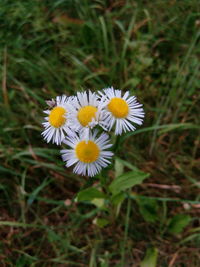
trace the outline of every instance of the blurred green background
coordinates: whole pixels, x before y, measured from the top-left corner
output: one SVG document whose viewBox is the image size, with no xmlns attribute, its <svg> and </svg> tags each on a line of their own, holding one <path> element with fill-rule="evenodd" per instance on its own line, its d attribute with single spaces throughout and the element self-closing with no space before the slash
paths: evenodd
<svg viewBox="0 0 200 267">
<path fill-rule="evenodd" d="M 87 266 L 92 267 L 139 266 L 144 267 L 165 266 L 200 267 L 200 230 L 199 157 L 198 153 L 200 141 L 199 134 L 199 102 L 200 9 L 199 0 L 158 0 L 150 1 L 118 0 L 114 1 L 90 0 L 0 0 L 0 50 L 1 78 L 0 111 L 0 266 Z M 43 111 L 46 107 L 45 101 L 63 93 L 71 95 L 80 90 L 90 89 L 94 91 L 110 86 L 131 91 L 144 106 L 146 115 L 144 124 L 131 136 L 124 139 L 117 152 L 118 160 L 106 178 L 108 183 L 114 179 L 115 173 L 121 167 L 126 171 L 136 168 L 151 175 L 143 184 L 134 187 L 131 192 L 137 198 L 125 199 L 116 218 L 90 203 L 73 201 L 78 191 L 89 183 L 95 183 L 99 181 L 76 176 L 70 169 L 65 169 L 59 154 L 59 149 L 54 145 L 47 145 L 41 138 Z M 102 219 L 101 224 L 97 225 L 96 220 L 100 215 Z M 104 218 L 110 223 L 104 225 Z"/>
</svg>

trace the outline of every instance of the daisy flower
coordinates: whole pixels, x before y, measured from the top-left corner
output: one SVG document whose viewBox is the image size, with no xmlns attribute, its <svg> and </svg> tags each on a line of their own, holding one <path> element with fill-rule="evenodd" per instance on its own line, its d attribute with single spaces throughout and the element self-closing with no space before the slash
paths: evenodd
<svg viewBox="0 0 200 267">
<path fill-rule="evenodd" d="M 80 135 L 77 134 L 73 136 L 69 136 L 62 142 L 68 145 L 72 149 L 67 149 L 61 150 L 62 159 L 66 162 L 66 167 L 71 167 L 69 166 L 75 165 L 73 171 L 78 174 L 83 175 L 93 176 L 100 172 L 102 168 L 110 164 L 110 160 L 113 154 L 111 151 L 105 150 L 113 146 L 109 142 L 109 136 L 105 133 L 101 134 L 98 138 L 98 131 L 93 131 L 95 133 L 89 132 L 89 136 L 87 142 L 84 138 L 84 135 L 80 134 Z"/>
<path fill-rule="evenodd" d="M 87 92 L 79 92 L 78 91 L 76 100 L 73 103 L 74 110 L 71 112 L 70 121 L 72 129 L 73 129 L 78 132 L 84 132 L 86 139 L 87 139 L 89 134 L 89 130 L 91 129 L 99 123 L 100 123 L 102 114 L 101 111 L 103 107 L 103 99 L 98 101 L 96 93 L 92 93 L 91 91 Z"/>
<path fill-rule="evenodd" d="M 45 129 L 42 133 L 42 135 L 47 142 L 48 144 L 51 140 L 52 142 L 53 143 L 57 143 L 55 144 L 60 145 L 63 139 L 65 138 L 66 134 L 70 134 L 72 133 L 69 127 L 68 112 L 70 109 L 70 104 L 73 100 L 75 98 L 71 97 L 68 97 L 64 95 L 60 96 L 57 96 L 55 100 L 47 101 L 47 103 L 50 107 L 52 109 L 48 110 L 46 110 L 43 112 L 49 116 L 45 117 L 45 122 L 42 123 Z"/>
<path fill-rule="evenodd" d="M 103 92 L 99 92 L 100 95 L 105 98 L 103 112 L 104 114 L 102 119 L 104 127 L 105 127 L 110 131 L 115 124 L 115 134 L 117 135 L 121 135 L 123 131 L 124 132 L 129 131 L 133 131 L 136 129 L 135 128 L 132 123 L 134 123 L 140 125 L 143 123 L 144 113 L 144 111 L 142 107 L 142 104 L 138 103 L 135 96 L 131 96 L 129 95 L 129 91 L 126 91 L 122 97 L 122 92 L 121 90 L 117 90 L 112 87 L 110 88 L 104 89 Z"/>
</svg>

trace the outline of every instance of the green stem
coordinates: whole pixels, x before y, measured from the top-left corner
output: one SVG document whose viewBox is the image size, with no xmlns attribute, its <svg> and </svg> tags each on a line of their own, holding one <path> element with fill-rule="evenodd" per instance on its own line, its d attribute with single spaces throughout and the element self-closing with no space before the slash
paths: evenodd
<svg viewBox="0 0 200 267">
<path fill-rule="evenodd" d="M 131 206 L 131 200 L 132 199 L 128 198 L 127 208 L 125 222 L 125 226 L 124 237 L 122 250 L 121 257 L 121 265 L 122 267 L 125 266 L 125 256 L 126 246 L 128 233 L 129 225 L 130 214 Z"/>
<path fill-rule="evenodd" d="M 113 146 L 113 150 L 114 154 L 118 151 L 120 142 L 120 136 L 118 136 L 120 135 L 116 136 L 115 144 Z"/>
</svg>

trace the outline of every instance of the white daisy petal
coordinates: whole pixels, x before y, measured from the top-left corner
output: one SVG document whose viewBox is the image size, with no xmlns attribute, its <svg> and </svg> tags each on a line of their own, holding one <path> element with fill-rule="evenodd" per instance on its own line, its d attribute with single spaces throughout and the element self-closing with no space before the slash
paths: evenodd
<svg viewBox="0 0 200 267">
<path fill-rule="evenodd" d="M 60 145 L 66 136 L 67 134 L 71 136 L 72 132 L 69 125 L 69 115 L 71 111 L 72 107 L 72 104 L 75 98 L 73 97 L 68 97 L 65 95 L 61 95 L 63 96 L 58 96 L 57 95 L 56 100 L 51 100 L 51 103 L 54 103 L 51 110 L 46 110 L 43 112 L 49 116 L 44 118 L 47 121 L 42 123 L 44 130 L 42 133 L 43 138 L 49 143 L 50 141 L 55 144 Z"/>
<path fill-rule="evenodd" d="M 104 104 L 102 110 L 102 120 L 100 123 L 103 129 L 107 129 L 109 132 L 115 125 L 115 134 L 120 135 L 124 132 L 129 131 L 133 131 L 136 129 L 132 123 L 140 125 L 143 123 L 143 119 L 145 114 L 141 104 L 137 102 L 136 96 L 131 96 L 128 90 L 122 97 L 122 90 L 117 90 L 112 87 L 110 88 L 103 89 L 103 92 L 98 92 L 100 96 L 104 98 Z"/>
<path fill-rule="evenodd" d="M 90 91 L 86 92 L 78 92 L 77 95 L 76 100 L 73 101 L 73 109 L 70 114 L 70 126 L 74 131 L 79 132 L 83 130 L 84 129 L 89 129 L 87 130 L 86 131 L 87 134 L 89 130 L 94 128 L 97 124 L 101 124 L 102 120 L 102 114 L 101 110 L 102 110 L 105 104 L 105 102 L 101 99 L 100 101 L 98 98 L 96 94 L 97 93 L 93 93 Z"/>
<path fill-rule="evenodd" d="M 90 131 L 87 139 L 86 140 L 83 133 L 77 134 L 74 136 L 69 136 L 62 142 L 68 145 L 72 149 L 65 149 L 60 151 L 62 156 L 63 161 L 66 163 L 66 167 L 71 167 L 69 166 L 75 165 L 73 171 L 78 174 L 82 175 L 93 176 L 100 172 L 103 167 L 107 167 L 113 155 L 111 151 L 104 150 L 111 147 L 111 145 L 109 142 L 109 136 L 104 133 L 98 136 L 98 131 L 94 131 L 94 134 Z"/>
</svg>

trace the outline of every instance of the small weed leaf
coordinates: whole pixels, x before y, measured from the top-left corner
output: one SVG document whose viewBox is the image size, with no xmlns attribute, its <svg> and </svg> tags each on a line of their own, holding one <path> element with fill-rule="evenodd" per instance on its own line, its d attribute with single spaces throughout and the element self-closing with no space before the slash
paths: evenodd
<svg viewBox="0 0 200 267">
<path fill-rule="evenodd" d="M 109 224 L 109 221 L 103 218 L 95 218 L 93 222 L 95 224 L 101 228 L 102 228 Z"/>
<path fill-rule="evenodd" d="M 153 223 L 154 222 L 158 219 L 158 205 L 156 200 L 144 199 L 136 199 L 137 203 L 138 203 L 140 212 L 141 214 L 145 220 L 145 221 Z"/>
<path fill-rule="evenodd" d="M 157 248 L 148 248 L 146 252 L 145 258 L 143 260 L 140 265 L 140 267 L 156 267 L 158 252 Z"/>
<path fill-rule="evenodd" d="M 97 189 L 93 187 L 92 187 L 85 189 L 79 192 L 77 196 L 77 200 L 78 202 L 85 201 L 90 201 L 96 199 L 104 199 L 105 197 L 105 195 Z"/>
<path fill-rule="evenodd" d="M 143 180 L 149 177 L 149 175 L 150 174 L 139 171 L 131 171 L 119 176 L 110 184 L 109 188 L 113 195 L 125 190 L 128 189 L 132 188 L 135 185 L 140 184 L 144 181 Z"/>
<path fill-rule="evenodd" d="M 191 219 L 192 219 L 190 215 L 184 214 L 180 214 L 176 215 L 172 218 L 170 219 L 168 227 L 168 232 L 172 233 L 173 234 L 177 234 L 181 233 L 186 226 L 190 223 Z"/>
</svg>

